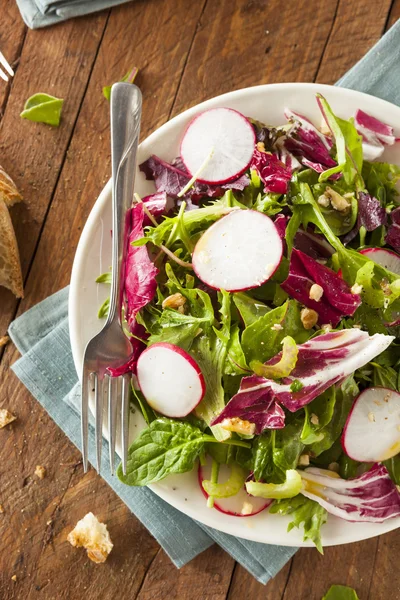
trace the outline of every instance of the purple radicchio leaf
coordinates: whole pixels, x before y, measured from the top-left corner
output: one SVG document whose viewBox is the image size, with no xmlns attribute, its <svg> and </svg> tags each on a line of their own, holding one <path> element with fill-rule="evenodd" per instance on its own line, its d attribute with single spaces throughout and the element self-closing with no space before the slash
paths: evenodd
<svg viewBox="0 0 400 600">
<path fill-rule="evenodd" d="M 288 184 L 292 176 L 292 172 L 290 168 L 280 161 L 276 155 L 268 152 L 261 152 L 256 148 L 254 152 L 251 167 L 256 170 L 264 185 L 264 190 L 267 194 L 269 192 L 283 194 L 287 193 Z"/>
<path fill-rule="evenodd" d="M 391 479 L 385 466 L 381 464 L 374 464 L 370 470 L 355 478 L 346 480 L 336 476 L 332 476 L 332 471 L 311 467 L 299 472 L 302 478 L 303 484 L 302 494 L 320 504 L 331 514 L 351 522 L 374 522 L 379 523 L 391 518 L 400 516 L 400 494 L 395 484 Z"/>
<path fill-rule="evenodd" d="M 302 164 L 306 167 L 310 168 L 318 173 L 321 173 L 325 171 L 326 167 L 320 163 L 317 163 L 309 160 L 303 157 L 302 162 Z M 335 173 L 331 175 L 328 179 L 333 180 L 337 180 L 341 178 L 342 177 L 342 173 L 338 172 L 340 173 Z"/>
<path fill-rule="evenodd" d="M 191 177 L 179 157 L 171 164 L 167 162 L 153 154 L 151 157 L 139 165 L 139 169 L 143 172 L 147 180 L 154 180 L 158 192 L 164 192 L 172 198 L 177 199 L 179 193 L 186 185 Z M 243 175 L 236 180 L 219 186 L 201 183 L 196 181 L 192 187 L 186 192 L 185 197 L 191 198 L 195 202 L 205 197 L 216 198 L 220 197 L 229 189 L 241 191 L 249 184 L 249 179 L 247 175 Z"/>
<path fill-rule="evenodd" d="M 276 415 L 277 403 L 282 404 L 291 412 L 295 412 L 313 400 L 331 386 L 340 382 L 370 361 L 388 347 L 394 338 L 381 334 L 370 335 L 360 329 L 354 328 L 341 331 L 326 333 L 298 346 L 298 355 L 296 365 L 289 377 L 284 378 L 279 382 L 253 375 L 242 379 L 239 391 L 235 394 L 212 424 L 217 424 L 227 419 L 237 417 L 255 423 L 257 434 L 265 428 L 279 428 L 283 426 L 283 419 L 271 419 L 271 411 Z M 276 364 L 281 358 L 281 352 L 265 364 Z M 291 386 L 295 382 L 297 391 L 291 391 Z"/>
<path fill-rule="evenodd" d="M 157 219 L 157 218 L 167 214 L 168 210 L 167 206 L 168 200 L 166 192 L 156 192 L 156 193 L 143 197 L 142 200 L 149 212 Z M 146 213 L 145 212 L 143 223 L 144 226 L 153 225 Z"/>
<path fill-rule="evenodd" d="M 285 117 L 294 124 L 288 132 L 285 142 L 286 149 L 302 161 L 304 159 L 316 165 L 322 166 L 323 170 L 336 166 L 336 161 L 330 156 L 330 150 L 333 144 L 331 139 L 323 134 L 305 117 L 288 109 L 285 109 Z M 314 167 L 309 164 L 306 166 Z"/>
<path fill-rule="evenodd" d="M 296 233 L 294 240 L 294 247 L 311 257 L 315 259 L 325 259 L 329 258 L 334 254 L 335 250 L 327 241 L 323 235 L 318 234 L 307 228 L 307 230 L 299 229 Z"/>
<path fill-rule="evenodd" d="M 391 219 L 391 223 L 388 229 L 385 241 L 395 250 L 400 253 L 400 207 L 392 211 L 390 215 Z"/>
<path fill-rule="evenodd" d="M 129 326 L 136 322 L 135 317 L 139 310 L 151 301 L 155 294 L 157 286 L 156 277 L 158 271 L 150 259 L 148 253 L 146 245 L 140 246 L 131 246 L 133 242 L 143 237 L 143 228 L 144 212 L 142 203 L 137 203 L 130 211 L 131 226 L 128 249 L 125 264 L 125 287 L 126 309 L 126 316 Z"/>
<path fill-rule="evenodd" d="M 361 303 L 361 297 L 356 294 L 352 294 L 348 285 L 342 278 L 333 271 L 299 250 L 293 249 L 291 256 L 288 277 L 281 285 L 282 289 L 294 298 L 309 308 L 315 310 L 318 314 L 320 324 L 330 324 L 335 327 L 340 321 L 343 316 L 352 316 Z M 321 286 L 323 290 L 322 298 L 318 301 L 310 299 L 310 290 L 313 284 Z"/>
<path fill-rule="evenodd" d="M 385 209 L 375 197 L 371 197 L 370 193 L 360 192 L 358 194 L 358 222 L 357 220 L 358 227 L 364 226 L 366 230 L 370 232 L 387 223 L 387 214 Z"/>
<path fill-rule="evenodd" d="M 370 115 L 359 109 L 355 115 L 354 122 L 358 133 L 362 136 L 363 154 L 365 160 L 373 161 L 380 157 L 383 154 L 385 145 L 392 145 L 397 141 L 398 141 L 394 135 L 393 128 Z"/>
<path fill-rule="evenodd" d="M 108 367 L 108 371 L 112 377 L 118 377 L 129 372 L 136 373 L 137 361 L 140 355 L 147 346 L 136 337 L 141 338 L 145 340 L 148 336 L 148 335 L 144 327 L 134 320 L 131 323 L 130 330 L 133 335 L 138 336 L 130 338 L 130 341 L 132 349 L 132 353 L 127 361 L 122 365 L 115 368 L 111 367 Z"/>
</svg>

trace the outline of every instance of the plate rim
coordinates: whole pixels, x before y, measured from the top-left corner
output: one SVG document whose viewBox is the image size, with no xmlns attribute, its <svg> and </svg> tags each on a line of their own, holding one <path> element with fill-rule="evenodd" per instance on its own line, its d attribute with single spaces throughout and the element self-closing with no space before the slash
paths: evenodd
<svg viewBox="0 0 400 600">
<path fill-rule="evenodd" d="M 228 101 L 239 96 L 244 98 L 252 93 L 273 88 L 291 90 L 298 88 L 307 88 L 311 91 L 335 90 L 344 97 L 348 96 L 360 98 L 360 103 L 364 99 L 372 100 L 383 107 L 387 106 L 400 111 L 400 107 L 392 103 L 364 92 L 332 85 L 304 82 L 286 82 L 282 83 L 263 84 L 243 88 L 215 96 L 188 108 L 160 126 L 149 134 L 139 145 L 139 150 L 151 145 L 155 138 L 175 128 L 176 124 L 207 108 L 215 102 Z M 86 250 L 90 242 L 90 233 L 111 194 L 111 179 L 109 179 L 101 191 L 92 208 L 82 230 L 75 254 L 72 268 L 68 304 L 68 317 L 72 354 L 76 370 L 81 381 L 81 375 L 83 354 L 78 342 L 77 328 L 73 326 L 77 321 L 77 314 L 79 310 L 78 291 L 78 275 L 81 264 L 84 259 Z M 203 518 L 191 510 L 190 504 L 184 504 L 171 497 L 171 493 L 157 483 L 148 487 L 161 498 L 174 508 L 205 525 L 226 533 L 240 538 L 267 544 L 277 544 L 289 547 L 314 547 L 313 543 L 309 541 L 291 540 L 289 534 L 282 537 L 262 541 L 253 535 L 250 527 L 248 533 L 232 533 L 232 528 L 229 523 L 222 520 L 216 525 L 214 521 Z M 331 539 L 328 543 L 324 543 L 324 547 L 339 545 L 360 541 L 381 535 L 400 527 L 400 518 L 382 522 L 382 531 L 372 533 L 368 531 L 369 523 L 362 523 L 358 535 L 351 535 L 349 540 L 339 540 Z M 104 428 L 103 434 L 108 440 L 108 431 Z"/>
</svg>

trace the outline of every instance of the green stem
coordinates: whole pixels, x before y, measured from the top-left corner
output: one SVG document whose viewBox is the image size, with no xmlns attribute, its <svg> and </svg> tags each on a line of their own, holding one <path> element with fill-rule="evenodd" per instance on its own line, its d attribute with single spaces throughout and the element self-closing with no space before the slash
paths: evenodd
<svg viewBox="0 0 400 600">
<path fill-rule="evenodd" d="M 218 483 L 219 467 L 219 463 L 213 459 L 212 462 L 211 475 L 210 480 L 211 482 L 216 484 Z M 207 507 L 209 508 L 213 508 L 214 504 L 214 497 L 210 495 L 207 500 Z"/>
</svg>

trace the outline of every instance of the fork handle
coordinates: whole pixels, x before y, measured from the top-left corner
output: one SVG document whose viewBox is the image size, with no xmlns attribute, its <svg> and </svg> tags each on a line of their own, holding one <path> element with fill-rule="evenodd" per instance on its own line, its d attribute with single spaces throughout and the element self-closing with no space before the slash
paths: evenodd
<svg viewBox="0 0 400 600">
<path fill-rule="evenodd" d="M 130 225 L 128 217 L 133 198 L 136 167 L 136 158 L 140 129 L 142 98 L 141 92 L 137 86 L 127 83 L 117 83 L 112 86 L 111 95 L 111 143 L 112 165 L 112 280 L 111 288 L 110 307 L 107 321 L 107 325 L 117 318 L 121 324 L 121 312 L 123 300 L 125 275 L 124 271 L 126 254 L 130 230 Z"/>
</svg>

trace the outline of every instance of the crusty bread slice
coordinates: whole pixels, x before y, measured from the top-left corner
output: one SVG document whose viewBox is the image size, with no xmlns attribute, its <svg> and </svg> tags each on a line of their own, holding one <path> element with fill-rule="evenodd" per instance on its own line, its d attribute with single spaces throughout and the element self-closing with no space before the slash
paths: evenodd
<svg viewBox="0 0 400 600">
<path fill-rule="evenodd" d="M 23 282 L 18 247 L 14 230 L 8 209 L 3 199 L 0 194 L 0 286 L 4 286 L 12 291 L 17 298 L 23 298 Z"/>
<path fill-rule="evenodd" d="M 4 170 L 0 164 L 0 198 L 2 198 L 7 206 L 9 207 L 18 202 L 22 201 L 22 197 L 19 193 L 14 182 L 8 174 Z"/>
</svg>

